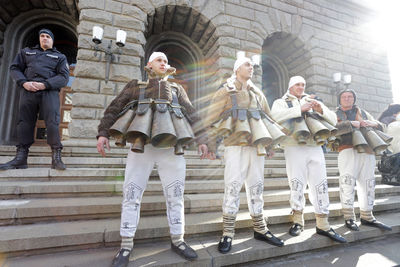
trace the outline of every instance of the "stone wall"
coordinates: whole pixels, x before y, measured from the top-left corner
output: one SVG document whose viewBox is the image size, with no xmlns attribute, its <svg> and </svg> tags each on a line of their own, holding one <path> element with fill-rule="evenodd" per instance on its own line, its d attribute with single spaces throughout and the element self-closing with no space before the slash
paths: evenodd
<svg viewBox="0 0 400 267">
<path fill-rule="evenodd" d="M 215 32 L 212 36 L 215 40 L 204 55 L 208 76 L 204 79 L 208 86 L 202 87 L 203 95 L 211 93 L 221 81 L 220 77 L 230 74 L 235 60 L 236 52 L 240 50 L 246 51 L 248 56 L 262 53 L 265 40 L 277 32 L 291 35 L 287 45 L 298 49 L 297 53 L 284 54 L 286 50 L 278 54 L 281 61 L 288 65 L 288 75 L 303 75 L 307 81 L 307 90 L 316 91 L 330 107 L 336 105 L 336 98 L 332 94 L 332 73 L 339 72 L 352 74 L 353 82 L 351 86 L 359 93 L 358 103 L 376 115 L 392 102 L 392 95 L 387 61 L 385 52 L 363 34 L 363 24 L 371 19 L 372 13 L 350 1 L 306 0 L 235 0 L 213 1 L 187 0 L 79 0 L 80 22 L 77 30 L 79 35 L 79 49 L 75 74 L 76 78 L 72 88 L 74 92 L 70 134 L 72 138 L 94 138 L 97 132 L 96 128 L 105 108 L 130 79 L 141 79 L 142 75 L 141 65 L 144 60 L 149 17 L 153 16 L 156 9 L 163 6 L 186 6 L 198 12 L 215 27 Z M 104 39 L 115 39 L 116 29 L 122 29 L 128 32 L 127 43 L 120 61 L 111 65 L 110 80 L 106 85 L 104 81 L 105 63 L 104 56 L 100 59 L 93 55 L 93 45 L 91 41 L 91 29 L 95 24 L 104 27 Z M 256 84 L 261 85 L 261 73 L 253 77 Z M 198 28 L 193 28 L 194 34 Z"/>
</svg>

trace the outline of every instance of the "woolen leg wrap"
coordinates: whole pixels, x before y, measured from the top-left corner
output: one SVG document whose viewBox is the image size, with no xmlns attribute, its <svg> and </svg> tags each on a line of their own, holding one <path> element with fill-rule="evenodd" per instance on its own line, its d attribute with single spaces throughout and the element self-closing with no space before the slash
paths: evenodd
<svg viewBox="0 0 400 267">
<path fill-rule="evenodd" d="M 265 234 L 268 230 L 267 223 L 266 225 L 266 220 L 264 220 L 264 218 L 263 214 L 259 214 L 257 215 L 251 216 L 252 218 L 254 231 L 259 232 L 257 233 Z"/>
<path fill-rule="evenodd" d="M 227 236 L 233 238 L 235 233 L 235 227 L 236 215 L 223 214 L 223 236 Z"/>
<path fill-rule="evenodd" d="M 178 234 L 176 235 L 171 235 L 171 242 L 176 246 L 177 246 L 181 243 L 184 242 L 184 237 L 183 239 L 184 235 L 182 234 Z"/>
<path fill-rule="evenodd" d="M 121 248 L 125 249 L 132 250 L 134 242 L 133 241 L 133 237 L 122 237 L 121 242 Z"/>
<path fill-rule="evenodd" d="M 342 210 L 343 214 L 345 220 L 347 220 L 351 219 L 356 220 L 356 215 L 355 217 L 354 209 L 347 209 L 343 208 Z"/>
<path fill-rule="evenodd" d="M 366 211 L 360 210 L 360 216 L 361 218 L 370 222 L 374 220 L 376 220 L 373 214 L 372 215 L 372 211 Z"/>
<path fill-rule="evenodd" d="M 328 215 L 326 214 L 315 214 L 316 220 L 316 226 L 320 229 L 324 231 L 328 231 L 330 228 L 330 226 L 328 220 Z"/>
<path fill-rule="evenodd" d="M 292 218 L 293 224 L 296 223 L 301 224 L 299 225 L 304 226 L 304 221 L 303 210 L 297 211 L 299 210 L 292 210 L 291 215 L 292 213 Z"/>
</svg>

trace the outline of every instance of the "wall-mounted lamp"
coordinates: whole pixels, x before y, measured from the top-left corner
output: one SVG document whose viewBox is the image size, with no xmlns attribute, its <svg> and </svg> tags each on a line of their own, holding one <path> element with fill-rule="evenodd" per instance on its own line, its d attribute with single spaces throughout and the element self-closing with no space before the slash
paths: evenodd
<svg viewBox="0 0 400 267">
<path fill-rule="evenodd" d="M 332 89 L 332 94 L 337 95 L 341 89 L 341 85 L 340 85 L 342 78 L 342 74 L 338 72 L 333 74 L 333 82 L 334 82 L 336 86 L 335 89 Z M 350 74 L 345 74 L 347 75 L 343 75 L 343 80 L 344 88 L 347 89 L 351 83 L 351 80 L 352 78 Z"/>
<path fill-rule="evenodd" d="M 242 57 L 245 57 L 245 51 L 238 51 L 236 54 L 236 59 L 238 59 Z"/>
<path fill-rule="evenodd" d="M 253 63 L 255 66 L 259 66 L 260 65 L 260 61 L 261 59 L 260 55 L 256 54 L 252 56 L 251 59 Z"/>
<path fill-rule="evenodd" d="M 125 43 L 127 34 L 125 31 L 121 30 L 117 30 L 116 37 L 116 41 L 117 49 L 113 50 L 111 49 L 112 45 L 112 40 L 110 40 L 108 45 L 107 48 L 101 47 L 100 44 L 102 43 L 103 33 L 104 32 L 102 28 L 98 26 L 94 26 L 93 29 L 93 33 L 92 40 L 95 44 L 94 49 L 95 50 L 94 54 L 97 58 L 99 50 L 100 51 L 105 53 L 106 64 L 105 75 L 105 82 L 107 83 L 109 79 L 110 66 L 112 62 L 114 62 L 115 58 L 115 54 L 117 54 L 117 62 L 119 62 L 120 56 L 122 52 L 121 48 L 125 46 Z M 101 60 L 101 53 L 99 53 L 99 57 Z"/>
</svg>

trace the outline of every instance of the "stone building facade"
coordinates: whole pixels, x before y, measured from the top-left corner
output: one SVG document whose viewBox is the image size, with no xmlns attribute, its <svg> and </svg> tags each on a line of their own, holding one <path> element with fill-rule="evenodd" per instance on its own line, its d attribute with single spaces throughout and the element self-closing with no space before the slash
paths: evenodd
<svg viewBox="0 0 400 267">
<path fill-rule="evenodd" d="M 367 36 L 365 25 L 372 20 L 374 13 L 352 0 L 152 0 L 23 0 L 18 6 L 12 1 L 0 0 L 0 77 L 3 82 L 0 86 L 0 124 L 3 129 L 0 133 L 0 144 L 12 143 L 12 132 L 16 122 L 17 91 L 11 80 L 7 68 L 20 47 L 24 46 L 38 27 L 51 24 L 63 39 L 72 43 L 65 51 L 71 51 L 70 63 L 75 63 L 71 117 L 69 128 L 70 139 L 93 139 L 97 132 L 97 126 L 105 108 L 130 79 L 146 79 L 142 69 L 152 50 L 166 52 L 172 65 L 178 68 L 178 74 L 174 77 L 184 83 L 190 98 L 200 110 L 205 110 L 210 95 L 231 72 L 238 51 L 245 51 L 247 56 L 261 55 L 261 65 L 256 69 L 254 80 L 263 89 L 270 101 L 282 95 L 286 91 L 289 77 L 293 75 L 303 75 L 307 82 L 306 90 L 316 92 L 330 108 L 336 106 L 336 89 L 331 76 L 336 72 L 352 74 L 352 86 L 358 93 L 358 104 L 377 116 L 393 100 L 386 52 Z M 104 40 L 101 45 L 105 47 L 114 39 L 117 29 L 127 31 L 127 45 L 121 49 L 122 53 L 110 66 L 110 78 L 108 82 L 104 82 L 106 65 L 105 54 L 95 56 L 91 30 L 96 24 L 104 29 Z"/>
</svg>

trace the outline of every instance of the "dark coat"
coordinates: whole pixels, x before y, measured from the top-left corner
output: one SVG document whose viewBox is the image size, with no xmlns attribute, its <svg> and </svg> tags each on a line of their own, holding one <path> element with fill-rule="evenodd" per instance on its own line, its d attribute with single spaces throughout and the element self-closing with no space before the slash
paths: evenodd
<svg viewBox="0 0 400 267">
<path fill-rule="evenodd" d="M 69 69 L 66 57 L 55 48 L 44 50 L 38 45 L 32 48 L 26 47 L 20 51 L 15 58 L 10 67 L 11 75 L 18 85 L 22 87 L 24 82 L 32 81 L 41 82 L 45 84 L 46 89 L 53 90 L 59 90 L 68 83 L 69 73 Z"/>
</svg>

